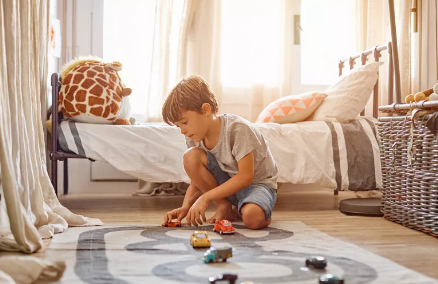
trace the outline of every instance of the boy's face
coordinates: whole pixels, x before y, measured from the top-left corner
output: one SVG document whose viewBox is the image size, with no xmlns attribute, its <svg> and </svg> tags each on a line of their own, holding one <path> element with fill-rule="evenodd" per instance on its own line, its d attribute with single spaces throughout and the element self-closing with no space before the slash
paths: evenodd
<svg viewBox="0 0 438 284">
<path fill-rule="evenodd" d="M 183 111 L 180 120 L 174 123 L 180 129 L 182 134 L 188 137 L 197 142 L 199 142 L 203 140 L 207 132 L 209 123 L 208 122 L 208 116 L 204 114 L 201 114 L 195 111 Z"/>
</svg>

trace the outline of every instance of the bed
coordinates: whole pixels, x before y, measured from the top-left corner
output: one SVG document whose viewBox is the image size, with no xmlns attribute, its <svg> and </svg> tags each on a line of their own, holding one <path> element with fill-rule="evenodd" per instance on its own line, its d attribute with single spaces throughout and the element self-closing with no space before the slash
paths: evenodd
<svg viewBox="0 0 438 284">
<path fill-rule="evenodd" d="M 378 103 L 378 81 L 373 93 L 373 117 L 358 117 L 350 123 L 344 123 L 320 121 L 308 121 L 286 124 L 267 123 L 256 124 L 268 142 L 278 168 L 280 183 L 311 184 L 335 190 L 335 195 L 340 190 L 365 191 L 381 189 L 382 181 L 378 139 L 375 126 Z M 68 158 L 84 158 L 109 163 L 117 169 L 144 181 L 155 182 L 190 182 L 183 168 L 182 158 L 186 147 L 185 140 L 176 127 L 160 123 L 146 123 L 128 126 L 102 125 L 78 123 L 62 119 L 62 114 L 58 112 L 58 116 L 53 116 L 50 148 L 52 183 L 57 193 L 57 161 L 64 160 L 64 194 L 68 192 Z M 374 55 L 375 61 L 379 61 L 381 50 L 391 50 L 391 43 L 360 52 L 362 53 L 339 61 L 339 75 L 347 61 L 351 70 L 354 66 L 359 57 L 364 63 L 369 55 Z M 52 77 L 52 113 L 56 113 L 56 109 L 60 84 L 60 77 L 56 72 Z M 390 81 L 393 75 L 391 55 L 389 61 Z M 392 90 L 390 86 L 388 95 L 392 98 Z"/>
</svg>

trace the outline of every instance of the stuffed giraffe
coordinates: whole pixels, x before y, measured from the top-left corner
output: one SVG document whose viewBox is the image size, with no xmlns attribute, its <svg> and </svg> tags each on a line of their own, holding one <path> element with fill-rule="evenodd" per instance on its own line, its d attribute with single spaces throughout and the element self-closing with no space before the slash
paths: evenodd
<svg viewBox="0 0 438 284">
<path fill-rule="evenodd" d="M 117 125 L 129 125 L 130 108 L 128 96 L 132 93 L 131 88 L 125 88 L 117 72 L 122 69 L 122 64 L 118 62 L 109 63 L 105 64 L 100 58 L 90 57 L 76 59 L 70 62 L 66 65 L 61 73 L 61 88 L 59 93 L 58 108 L 63 113 L 65 117 L 79 122 L 109 124 L 113 123 Z"/>
</svg>

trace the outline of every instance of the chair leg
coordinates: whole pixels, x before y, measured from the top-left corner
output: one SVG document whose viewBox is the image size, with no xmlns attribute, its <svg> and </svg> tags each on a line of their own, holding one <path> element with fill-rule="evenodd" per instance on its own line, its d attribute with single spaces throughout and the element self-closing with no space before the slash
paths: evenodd
<svg viewBox="0 0 438 284">
<path fill-rule="evenodd" d="M 63 181 L 64 185 L 63 183 L 64 191 L 64 195 L 67 195 L 68 193 L 68 159 L 65 159 L 64 162 L 64 168 L 63 175 L 64 179 Z"/>
<path fill-rule="evenodd" d="M 57 167 L 58 161 L 56 159 L 52 159 L 51 164 L 51 177 L 52 185 L 53 185 L 56 196 L 58 196 L 57 183 Z"/>
</svg>

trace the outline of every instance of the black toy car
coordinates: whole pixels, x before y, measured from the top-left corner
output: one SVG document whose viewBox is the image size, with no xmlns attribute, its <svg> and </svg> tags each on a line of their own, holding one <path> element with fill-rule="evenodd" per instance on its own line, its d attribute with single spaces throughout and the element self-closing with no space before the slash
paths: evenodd
<svg viewBox="0 0 438 284">
<path fill-rule="evenodd" d="M 238 277 L 236 274 L 224 274 L 214 277 L 209 277 L 209 279 L 208 279 L 210 284 L 214 284 L 217 282 L 223 281 L 227 281 L 231 284 L 235 284 L 236 281 Z"/>
<path fill-rule="evenodd" d="M 308 266 L 310 265 L 317 269 L 323 269 L 327 266 L 327 262 L 325 258 L 320 256 L 314 256 L 306 259 L 306 266 Z"/>
<path fill-rule="evenodd" d="M 319 282 L 321 284 L 344 284 L 344 282 L 343 278 L 335 276 L 331 274 L 325 274 L 321 276 L 320 275 Z"/>
</svg>

